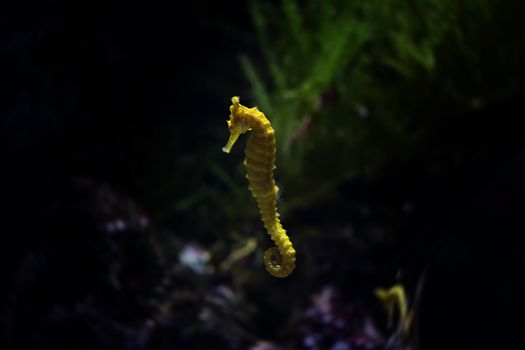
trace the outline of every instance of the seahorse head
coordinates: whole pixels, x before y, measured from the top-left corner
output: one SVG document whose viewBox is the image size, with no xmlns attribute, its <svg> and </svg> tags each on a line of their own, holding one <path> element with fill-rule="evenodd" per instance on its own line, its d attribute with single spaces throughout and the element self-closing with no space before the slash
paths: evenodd
<svg viewBox="0 0 525 350">
<path fill-rule="evenodd" d="M 226 145 L 223 149 L 224 153 L 229 153 L 232 147 L 235 143 L 240 135 L 251 129 L 246 119 L 242 113 L 238 113 L 242 108 L 247 109 L 240 104 L 239 96 L 233 96 L 232 99 L 232 104 L 230 107 L 230 118 L 227 122 L 230 133 L 230 136 Z"/>
</svg>

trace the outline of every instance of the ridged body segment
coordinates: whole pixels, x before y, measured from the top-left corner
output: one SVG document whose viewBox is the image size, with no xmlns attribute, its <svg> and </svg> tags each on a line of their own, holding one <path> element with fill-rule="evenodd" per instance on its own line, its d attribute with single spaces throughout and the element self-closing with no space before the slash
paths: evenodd
<svg viewBox="0 0 525 350">
<path fill-rule="evenodd" d="M 226 146 L 222 149 L 228 153 L 240 134 L 250 130 L 251 134 L 247 142 L 245 153 L 246 157 L 245 162 L 249 187 L 252 194 L 256 199 L 264 226 L 276 246 L 267 250 L 264 255 L 265 265 L 270 274 L 276 277 L 285 277 L 292 273 L 296 263 L 295 251 L 285 229 L 281 225 L 276 207 L 278 190 L 273 177 L 273 171 L 275 167 L 275 155 L 276 151 L 274 131 L 265 115 L 255 107 L 248 108 L 240 104 L 238 97 L 233 97 L 230 109 L 231 114 L 228 122 L 230 137 Z"/>
</svg>

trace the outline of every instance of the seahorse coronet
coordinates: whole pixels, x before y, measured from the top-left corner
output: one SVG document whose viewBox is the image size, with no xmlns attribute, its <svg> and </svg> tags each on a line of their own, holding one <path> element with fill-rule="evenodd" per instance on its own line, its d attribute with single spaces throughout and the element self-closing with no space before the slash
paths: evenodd
<svg viewBox="0 0 525 350">
<path fill-rule="evenodd" d="M 273 277 L 284 278 L 291 274 L 295 268 L 296 262 L 295 249 L 280 221 L 276 205 L 279 188 L 275 184 L 273 173 L 275 166 L 275 132 L 266 116 L 257 107 L 249 108 L 240 104 L 240 98 L 234 95 L 230 109 L 230 118 L 227 122 L 230 136 L 223 151 L 229 153 L 239 136 L 247 131 L 251 131 L 245 150 L 246 157 L 244 163 L 247 170 L 248 187 L 257 202 L 263 223 L 275 246 L 266 250 L 264 254 L 264 263 L 267 270 Z"/>
</svg>

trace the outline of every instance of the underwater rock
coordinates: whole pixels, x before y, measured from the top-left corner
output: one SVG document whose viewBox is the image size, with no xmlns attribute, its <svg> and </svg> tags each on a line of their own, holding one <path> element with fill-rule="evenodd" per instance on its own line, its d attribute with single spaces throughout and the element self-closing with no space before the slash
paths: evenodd
<svg viewBox="0 0 525 350">
<path fill-rule="evenodd" d="M 206 250 L 199 245 L 195 243 L 190 243 L 185 245 L 182 250 L 179 254 L 179 260 L 182 265 L 187 267 L 197 274 L 209 273 L 213 272 L 213 267 L 209 263 L 211 258 L 211 254 Z"/>
<path fill-rule="evenodd" d="M 371 316 L 367 314 L 365 310 L 357 304 L 345 301 L 337 289 L 331 286 L 325 286 L 318 294 L 314 295 L 311 306 L 305 311 L 299 327 L 298 341 L 301 349 L 316 350 L 327 349 L 336 350 L 351 349 L 355 350 L 360 349 L 384 349 L 385 343 L 385 338 L 377 328 L 372 320 Z"/>
</svg>

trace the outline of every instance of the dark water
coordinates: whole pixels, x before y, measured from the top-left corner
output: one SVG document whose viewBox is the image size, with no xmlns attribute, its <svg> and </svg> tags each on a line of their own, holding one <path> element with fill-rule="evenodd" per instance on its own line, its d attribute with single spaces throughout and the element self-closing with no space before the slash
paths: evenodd
<svg viewBox="0 0 525 350">
<path fill-rule="evenodd" d="M 465 5 L 420 0 L 395 10 L 383 4 L 355 5 L 334 1 L 330 12 L 313 0 L 296 6 L 304 21 L 294 28 L 294 1 L 259 3 L 261 18 L 249 3 L 201 1 L 191 4 L 114 1 L 100 5 L 89 1 L 7 2 L 0 4 L 0 141 L 2 193 L 1 231 L 0 348 L 5 349 L 490 349 L 515 348 L 525 328 L 523 233 L 525 206 L 525 146 L 522 123 L 524 36 L 520 2 L 475 1 Z M 276 280 L 265 272 L 261 254 L 270 245 L 245 182 L 241 140 L 230 156 L 220 152 L 228 137 L 226 122 L 230 97 L 239 94 L 246 105 L 265 105 L 240 56 L 247 56 L 274 100 L 271 119 L 278 135 L 289 133 L 290 154 L 278 150 L 277 182 L 282 191 L 278 210 L 297 250 L 297 270 L 286 280 Z M 396 312 L 389 326 L 388 316 L 373 290 L 402 283 L 415 316 L 404 335 Z M 361 39 L 364 44 L 341 55 L 349 64 L 334 59 L 335 69 L 315 63 L 335 56 L 341 46 L 353 47 Z M 347 34 L 338 25 L 349 10 L 362 32 Z M 279 75 L 272 71 L 272 58 L 282 65 L 289 94 L 279 95 Z M 442 7 L 452 14 L 442 32 L 431 25 Z M 388 35 L 393 29 L 409 33 L 413 47 Z M 265 47 L 256 26 L 266 17 L 269 38 Z M 298 118 L 290 131 L 278 111 Z M 315 37 L 333 39 L 327 50 Z M 324 26 L 316 27 L 316 17 L 328 18 Z M 306 71 L 306 85 L 297 80 Z M 392 23 L 377 18 L 397 18 Z M 319 52 L 319 61 L 308 58 Z"/>
</svg>

